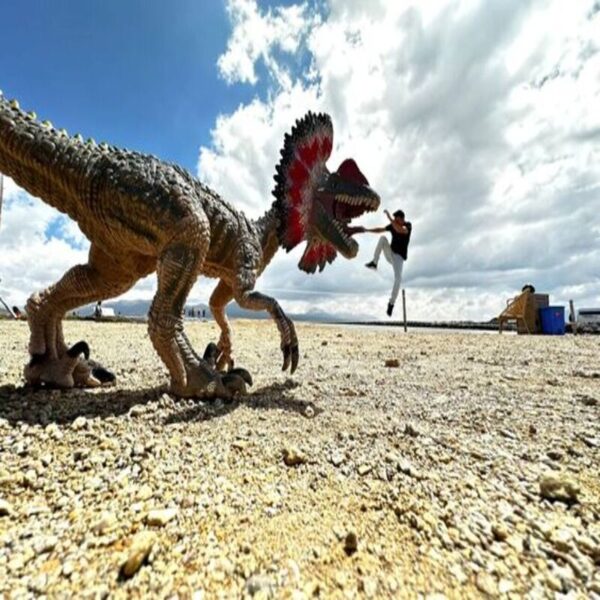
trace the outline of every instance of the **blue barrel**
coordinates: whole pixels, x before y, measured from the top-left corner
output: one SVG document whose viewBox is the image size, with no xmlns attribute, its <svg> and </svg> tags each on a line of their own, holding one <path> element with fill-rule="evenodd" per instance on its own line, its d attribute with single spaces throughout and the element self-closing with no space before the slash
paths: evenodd
<svg viewBox="0 0 600 600">
<path fill-rule="evenodd" d="M 565 335 L 565 312 L 563 306 L 547 306 L 539 309 L 542 333 L 546 335 Z"/>
</svg>

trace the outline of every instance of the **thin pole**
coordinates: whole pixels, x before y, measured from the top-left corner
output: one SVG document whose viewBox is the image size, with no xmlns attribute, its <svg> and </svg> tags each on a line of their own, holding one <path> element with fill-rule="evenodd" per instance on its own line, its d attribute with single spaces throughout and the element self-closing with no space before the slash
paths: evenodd
<svg viewBox="0 0 600 600">
<path fill-rule="evenodd" d="M 403 313 L 404 331 L 407 332 L 407 321 L 406 304 L 406 300 L 405 289 L 402 289 L 402 297 Z"/>
<path fill-rule="evenodd" d="M 572 329 L 572 333 L 577 333 L 577 323 L 573 300 L 569 300 L 570 310 L 570 318 Z"/>
</svg>

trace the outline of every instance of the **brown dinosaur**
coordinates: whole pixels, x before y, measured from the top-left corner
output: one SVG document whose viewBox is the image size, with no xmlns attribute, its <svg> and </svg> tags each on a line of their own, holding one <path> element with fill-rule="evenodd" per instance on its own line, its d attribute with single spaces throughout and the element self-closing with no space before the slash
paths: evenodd
<svg viewBox="0 0 600 600">
<path fill-rule="evenodd" d="M 180 396 L 228 397 L 245 392 L 252 379 L 246 370 L 233 368 L 231 332 L 224 308 L 233 298 L 245 309 L 269 312 L 279 328 L 284 370 L 290 367 L 293 374 L 299 360 L 298 341 L 294 326 L 275 299 L 254 290 L 256 281 L 281 245 L 288 251 L 304 240 L 308 242 L 298 267 L 310 273 L 333 261 L 337 252 L 350 259 L 356 255 L 359 246 L 350 236 L 358 229 L 348 226 L 351 219 L 379 207 L 379 198 L 351 158 L 343 162 L 337 172 L 330 173 L 325 164 L 332 150 L 333 130 L 329 115 L 309 113 L 286 135 L 275 177 L 274 203 L 260 219 L 251 220 L 180 167 L 150 156 L 83 139 L 54 129 L 49 122 L 38 122 L 34 114 L 22 111 L 17 102 L 0 96 L 0 171 L 13 179 L 21 187 L 72 218 L 91 242 L 88 262 L 72 268 L 56 283 L 27 301 L 31 359 L 24 369 L 28 384 L 60 387 L 93 386 L 114 381 L 112 373 L 90 360 L 88 344 L 80 342 L 68 349 L 63 337 L 62 321 L 65 314 L 82 305 L 121 295 L 143 277 L 157 271 L 157 290 L 149 312 L 149 336 L 169 372 L 172 392 Z M 182 313 L 188 294 L 199 274 L 220 279 L 210 299 L 210 308 L 222 332 L 217 344 L 209 344 L 203 356 L 196 353 L 185 334 Z"/>
</svg>

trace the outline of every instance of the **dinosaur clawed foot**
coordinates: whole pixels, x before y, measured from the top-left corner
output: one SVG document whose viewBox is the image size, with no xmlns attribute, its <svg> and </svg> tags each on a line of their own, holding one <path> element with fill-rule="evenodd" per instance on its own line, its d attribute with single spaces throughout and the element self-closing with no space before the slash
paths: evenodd
<svg viewBox="0 0 600 600">
<path fill-rule="evenodd" d="M 234 363 L 233 359 L 230 355 L 226 355 L 225 361 L 228 365 L 228 369 L 222 375 L 223 380 L 231 381 L 232 376 L 240 377 L 247 385 L 252 386 L 253 384 L 253 380 L 251 375 L 245 368 L 234 368 Z M 216 369 L 220 372 L 224 372 L 220 365 L 220 361 L 225 355 L 225 353 L 221 351 L 217 345 L 211 342 L 206 347 L 203 358 L 212 368 Z"/>
<path fill-rule="evenodd" d="M 231 400 L 238 395 L 246 395 L 248 386 L 252 386 L 253 382 L 251 375 L 246 369 L 230 367 L 227 371 L 218 371 L 218 360 L 222 354 L 217 345 L 209 342 L 205 350 L 203 358 L 203 364 L 189 368 L 187 372 L 187 383 L 182 387 L 173 382 L 171 388 L 174 394 L 183 397 L 198 397 L 208 399 L 221 398 L 225 400 Z"/>
<path fill-rule="evenodd" d="M 88 343 L 80 341 L 67 350 L 63 355 L 58 358 L 49 357 L 48 354 L 33 354 L 29 363 L 25 366 L 24 375 L 28 384 L 37 387 L 65 389 L 76 387 L 96 387 L 113 384 L 116 379 L 115 375 L 96 362 L 89 359 L 90 353 Z"/>
<path fill-rule="evenodd" d="M 250 374 L 246 369 L 230 367 L 226 372 L 218 370 L 218 361 L 222 353 L 215 343 L 210 343 L 206 348 L 201 362 L 186 367 L 186 381 L 184 385 L 172 380 L 171 392 L 177 396 L 187 398 L 215 399 L 220 398 L 229 402 L 239 395 L 245 395 L 247 391 L 247 386 L 251 386 L 253 382 Z"/>
<path fill-rule="evenodd" d="M 298 366 L 299 358 L 299 348 L 297 343 L 294 344 L 290 343 L 283 346 L 282 350 L 284 359 L 282 370 L 286 371 L 289 366 L 291 365 L 290 373 L 293 374 Z"/>
</svg>

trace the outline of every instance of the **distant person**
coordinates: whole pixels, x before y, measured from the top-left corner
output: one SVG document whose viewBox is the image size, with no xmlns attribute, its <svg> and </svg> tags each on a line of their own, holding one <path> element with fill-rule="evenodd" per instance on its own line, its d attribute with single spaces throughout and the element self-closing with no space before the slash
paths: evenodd
<svg viewBox="0 0 600 600">
<path fill-rule="evenodd" d="M 366 264 L 365 266 L 370 269 L 376 270 L 381 253 L 383 252 L 386 259 L 392 265 L 394 272 L 394 282 L 387 309 L 387 315 L 391 317 L 400 288 L 404 262 L 407 260 L 407 251 L 410 240 L 412 229 L 412 224 L 405 220 L 405 213 L 401 210 L 395 211 L 392 216 L 387 209 L 384 212 L 390 222 L 387 226 L 368 229 L 365 229 L 366 232 L 378 233 L 390 232 L 392 236 L 391 246 L 386 236 L 381 236 L 375 250 L 373 260 Z"/>
<path fill-rule="evenodd" d="M 101 319 L 102 317 L 102 312 L 101 301 L 98 301 L 94 309 L 94 318 L 97 319 Z"/>
</svg>

